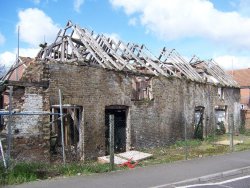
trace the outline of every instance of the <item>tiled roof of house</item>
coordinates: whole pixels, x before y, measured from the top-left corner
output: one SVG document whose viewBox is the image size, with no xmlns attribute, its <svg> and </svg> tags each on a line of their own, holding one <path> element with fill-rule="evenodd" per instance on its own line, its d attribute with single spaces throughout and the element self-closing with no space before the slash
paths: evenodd
<svg viewBox="0 0 250 188">
<path fill-rule="evenodd" d="M 228 73 L 232 75 L 234 79 L 238 82 L 240 86 L 250 86 L 250 68 L 246 68 L 248 69 L 242 69 L 230 71 L 227 71 Z"/>
<path fill-rule="evenodd" d="M 29 57 L 19 57 L 19 61 L 18 62 L 16 58 L 16 60 L 10 68 L 6 74 L 6 75 L 1 78 L 0 81 L 9 80 L 20 80 L 20 79 L 22 76 L 25 70 L 30 64 L 34 63 L 34 59 Z"/>
</svg>

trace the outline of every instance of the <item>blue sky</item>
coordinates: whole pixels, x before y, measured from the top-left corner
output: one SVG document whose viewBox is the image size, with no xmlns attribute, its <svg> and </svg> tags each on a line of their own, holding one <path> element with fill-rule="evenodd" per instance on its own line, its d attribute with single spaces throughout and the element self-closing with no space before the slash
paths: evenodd
<svg viewBox="0 0 250 188">
<path fill-rule="evenodd" d="M 2 8 L 0 14 L 0 63 L 8 66 L 15 61 L 17 46 L 17 27 L 20 26 L 20 55 L 34 57 L 39 51 L 39 44 L 45 41 L 49 43 L 53 41 L 59 29 L 64 27 L 68 20 L 79 25 L 90 29 L 127 42 L 133 42 L 146 45 L 155 55 L 159 54 L 161 49 L 165 46 L 170 49 L 174 48 L 183 56 L 189 60 L 194 54 L 202 59 L 215 59 L 220 65 L 226 69 L 250 68 L 250 0 L 141 0 L 49 0 L 11 0 L 13 1 L 2 0 L 0 4 Z"/>
</svg>

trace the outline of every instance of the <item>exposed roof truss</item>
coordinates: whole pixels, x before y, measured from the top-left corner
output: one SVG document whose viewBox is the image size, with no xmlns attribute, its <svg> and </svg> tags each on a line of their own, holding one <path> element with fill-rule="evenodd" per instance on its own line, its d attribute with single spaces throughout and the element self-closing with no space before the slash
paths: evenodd
<svg viewBox="0 0 250 188">
<path fill-rule="evenodd" d="M 213 60 L 209 61 L 202 61 L 202 67 L 197 58 L 193 58 L 189 63 L 174 49 L 169 51 L 165 46 L 158 57 L 154 56 L 147 48 L 145 45 L 140 45 L 131 43 L 125 44 L 124 42 L 111 39 L 102 34 L 97 34 L 84 28 L 78 26 L 69 21 L 64 29 L 61 29 L 58 34 L 55 41 L 49 45 L 45 45 L 37 55 L 37 59 L 48 61 L 58 61 L 68 63 L 75 63 L 83 65 L 99 66 L 103 68 L 121 71 L 129 71 L 150 74 L 158 76 L 160 75 L 168 77 L 173 76 L 181 78 L 183 77 L 194 81 L 203 82 L 207 81 L 205 77 L 213 76 L 218 83 L 225 86 L 238 86 L 236 82 L 219 67 Z"/>
</svg>

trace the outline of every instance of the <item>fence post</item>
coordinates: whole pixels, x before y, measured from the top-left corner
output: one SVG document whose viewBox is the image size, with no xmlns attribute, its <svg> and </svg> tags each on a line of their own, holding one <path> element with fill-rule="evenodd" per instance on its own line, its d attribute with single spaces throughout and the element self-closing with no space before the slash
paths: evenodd
<svg viewBox="0 0 250 188">
<path fill-rule="evenodd" d="M 109 116 L 109 130 L 110 146 L 110 169 L 111 171 L 114 170 L 114 116 L 115 115 L 111 114 Z"/>
<path fill-rule="evenodd" d="M 188 150 L 187 137 L 187 127 L 186 118 L 184 123 L 185 129 L 185 160 L 189 159 L 188 158 Z"/>
<path fill-rule="evenodd" d="M 64 166 L 65 164 L 65 159 L 66 161 L 65 156 L 64 141 L 64 131 L 63 118 L 62 103 L 62 96 L 60 88 L 59 91 L 59 97 L 60 109 L 60 113 L 61 127 L 61 137 L 62 149 L 63 161 Z"/>
<path fill-rule="evenodd" d="M 234 130 L 234 121 L 233 114 L 231 114 L 230 117 L 231 121 L 230 132 L 230 151 L 233 152 L 234 150 L 233 138 Z"/>
<path fill-rule="evenodd" d="M 12 132 L 11 134 L 12 118 L 12 100 L 13 90 L 13 86 L 9 86 L 9 113 L 8 126 L 8 130 L 7 145 L 7 155 L 6 159 L 7 157 L 6 163 L 7 161 L 7 167 L 11 166 L 10 165 L 11 151 L 11 150 Z"/>
</svg>

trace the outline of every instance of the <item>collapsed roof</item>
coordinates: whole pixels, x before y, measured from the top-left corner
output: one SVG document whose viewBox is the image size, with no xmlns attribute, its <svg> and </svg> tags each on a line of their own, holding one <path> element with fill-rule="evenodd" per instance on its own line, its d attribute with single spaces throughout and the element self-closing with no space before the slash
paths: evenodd
<svg viewBox="0 0 250 188">
<path fill-rule="evenodd" d="M 106 69 L 110 69 L 120 71 L 126 71 L 150 74 L 157 76 L 161 76 L 160 75 L 168 77 L 172 76 L 180 78 L 184 78 L 199 82 L 209 82 L 223 86 L 238 87 L 237 82 L 229 75 L 224 72 L 214 60 L 206 61 L 202 61 L 196 57 L 193 57 L 190 62 L 184 59 L 175 49 L 169 51 L 165 46 L 158 57 L 152 54 L 148 48 L 144 45 L 140 45 L 132 43 L 125 44 L 123 41 L 119 40 L 119 41 L 109 38 L 102 34 L 96 34 L 92 31 L 81 27 L 69 21 L 64 29 L 60 30 L 55 40 L 52 44 L 48 45 L 47 44 L 41 45 L 42 48 L 36 58 L 37 60 L 48 61 L 55 61 L 72 64 L 94 66 L 98 66 Z"/>
</svg>

